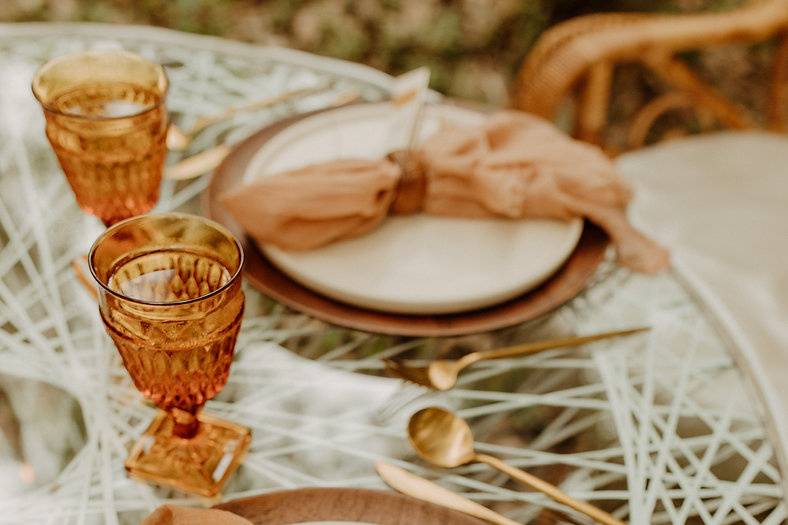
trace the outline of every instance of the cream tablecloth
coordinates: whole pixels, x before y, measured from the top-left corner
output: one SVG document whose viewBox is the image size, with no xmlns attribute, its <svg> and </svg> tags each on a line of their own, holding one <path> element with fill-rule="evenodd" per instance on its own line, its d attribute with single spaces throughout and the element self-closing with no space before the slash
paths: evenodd
<svg viewBox="0 0 788 525">
<path fill-rule="evenodd" d="M 670 246 L 679 265 L 690 269 L 720 302 L 730 315 L 728 327 L 734 337 L 739 338 L 737 360 L 750 374 L 759 393 L 769 408 L 773 438 L 782 444 L 782 454 L 788 449 L 788 139 L 778 135 L 756 132 L 730 132 L 673 141 L 625 155 L 617 160 L 622 172 L 636 183 L 638 189 L 634 212 L 638 220 L 650 231 Z"/>
</svg>

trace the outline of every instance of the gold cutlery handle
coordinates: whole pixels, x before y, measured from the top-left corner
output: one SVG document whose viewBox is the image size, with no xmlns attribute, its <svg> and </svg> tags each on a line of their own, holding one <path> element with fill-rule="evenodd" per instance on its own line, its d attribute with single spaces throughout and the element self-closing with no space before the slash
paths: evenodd
<svg viewBox="0 0 788 525">
<path fill-rule="evenodd" d="M 220 144 L 188 157 L 165 169 L 165 178 L 172 180 L 187 180 L 198 177 L 217 168 L 232 149 L 229 145 Z M 255 103 L 247 107 L 262 107 L 262 104 L 271 104 L 292 98 L 296 94 L 303 95 L 324 90 L 325 86 L 318 88 L 308 88 L 275 97 L 277 101 L 268 100 Z M 336 107 L 350 103 L 359 97 L 359 92 L 355 90 L 349 90 L 339 94 L 325 109 Z M 237 112 L 240 108 L 232 108 L 225 113 L 228 115 Z M 220 120 L 226 116 L 214 117 Z"/>
<path fill-rule="evenodd" d="M 87 256 L 83 255 L 71 260 L 70 265 L 74 274 L 78 281 L 94 300 L 98 301 L 98 292 L 93 280 L 88 277 L 83 268 L 84 265 L 87 264 Z"/>
<path fill-rule="evenodd" d="M 631 335 L 650 330 L 650 327 L 639 327 L 637 328 L 607 332 L 584 336 L 577 336 L 522 344 L 498 349 L 475 352 L 467 355 L 460 359 L 464 366 L 483 360 L 495 359 L 525 355 L 536 353 L 547 350 L 563 347 L 572 347 L 610 338 Z"/>
<path fill-rule="evenodd" d="M 255 111 L 276 105 L 280 103 L 318 93 L 326 90 L 331 87 L 331 82 L 327 82 L 320 85 L 297 89 L 241 105 L 231 107 L 220 113 L 214 115 L 199 117 L 188 131 L 187 134 L 191 136 L 214 124 L 232 117 L 238 113 L 244 111 Z"/>
<path fill-rule="evenodd" d="M 232 149 L 227 145 L 218 145 L 187 158 L 180 161 L 174 165 L 166 168 L 165 173 L 166 178 L 173 180 L 188 180 L 202 175 L 218 167 Z"/>
<path fill-rule="evenodd" d="M 399 492 L 418 499 L 452 509 L 479 518 L 496 525 L 520 525 L 520 524 L 478 503 L 407 471 L 399 467 L 381 462 L 377 462 L 375 466 L 377 472 L 386 483 Z"/>
<path fill-rule="evenodd" d="M 191 128 L 187 130 L 182 130 L 172 122 L 167 130 L 167 146 L 170 150 L 179 151 L 187 148 L 196 134 L 212 125 L 230 118 L 242 111 L 253 111 L 273 106 L 280 103 L 318 93 L 327 90 L 332 86 L 334 82 L 327 82 L 316 86 L 297 89 L 248 103 L 231 107 L 217 114 L 199 117 Z"/>
<path fill-rule="evenodd" d="M 608 513 L 588 503 L 577 500 L 569 496 L 553 485 L 533 475 L 519 469 L 512 467 L 496 457 L 483 454 L 475 454 L 475 460 L 486 464 L 502 472 L 544 494 L 556 501 L 576 510 L 588 516 L 597 522 L 606 525 L 626 525 L 626 523 L 614 517 Z"/>
</svg>

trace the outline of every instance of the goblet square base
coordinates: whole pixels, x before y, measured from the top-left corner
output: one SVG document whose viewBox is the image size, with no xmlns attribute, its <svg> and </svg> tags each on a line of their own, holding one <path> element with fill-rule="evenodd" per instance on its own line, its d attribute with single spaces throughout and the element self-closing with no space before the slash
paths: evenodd
<svg viewBox="0 0 788 525">
<path fill-rule="evenodd" d="M 251 440 L 250 429 L 203 413 L 198 414 L 199 428 L 195 436 L 186 440 L 173 435 L 174 420 L 168 413 L 161 411 L 133 447 L 125 463 L 126 470 L 133 477 L 160 485 L 169 486 L 185 492 L 207 497 L 214 497 L 220 492 L 229 477 L 239 465 Z"/>
</svg>

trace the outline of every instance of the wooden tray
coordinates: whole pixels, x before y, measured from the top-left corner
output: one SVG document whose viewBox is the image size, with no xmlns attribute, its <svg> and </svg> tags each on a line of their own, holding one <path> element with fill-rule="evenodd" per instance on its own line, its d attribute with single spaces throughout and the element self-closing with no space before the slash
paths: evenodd
<svg viewBox="0 0 788 525">
<path fill-rule="evenodd" d="M 283 120 L 261 130 L 238 145 L 217 169 L 202 196 L 202 203 L 205 215 L 223 224 L 241 239 L 246 256 L 245 275 L 253 286 L 266 295 L 297 310 L 334 324 L 360 330 L 396 335 L 425 337 L 462 335 L 483 332 L 506 327 L 530 320 L 549 312 L 563 304 L 581 292 L 603 258 L 608 242 L 606 235 L 597 227 L 586 222 L 582 236 L 574 252 L 560 270 L 541 286 L 519 297 L 492 307 L 474 311 L 443 315 L 415 315 L 388 313 L 361 308 L 326 297 L 298 283 L 283 273 L 270 262 L 219 202 L 219 196 L 241 183 L 246 167 L 260 147 L 274 135 L 294 122 L 314 113 L 308 113 Z"/>
<path fill-rule="evenodd" d="M 462 513 L 392 492 L 361 489 L 329 488 L 310 488 L 276 492 L 227 502 L 214 507 L 231 512 L 250 520 L 255 525 L 282 525 L 306 522 L 325 521 L 341 521 L 370 523 L 380 525 L 484 525 L 481 521 Z"/>
</svg>

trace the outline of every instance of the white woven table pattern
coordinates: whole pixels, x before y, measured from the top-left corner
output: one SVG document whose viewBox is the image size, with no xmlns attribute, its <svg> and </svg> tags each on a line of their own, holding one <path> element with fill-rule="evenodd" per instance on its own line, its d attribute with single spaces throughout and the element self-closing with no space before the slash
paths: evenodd
<svg viewBox="0 0 788 525">
<path fill-rule="evenodd" d="M 607 262 L 590 290 L 545 319 L 496 333 L 451 340 L 403 340 L 337 329 L 274 304 L 248 288 L 248 307 L 228 386 L 206 409 L 252 427 L 254 439 L 249 455 L 226 489 L 224 499 L 299 486 L 384 487 L 371 468 L 375 460 L 384 459 L 432 479 L 525 523 L 556 505 L 480 465 L 447 471 L 431 469 L 416 461 L 405 440 L 404 423 L 415 408 L 433 403 L 454 407 L 472 423 L 482 451 L 503 456 L 510 464 L 549 476 L 574 497 L 601 503 L 632 523 L 782 523 L 786 518 L 781 475 L 761 420 L 760 405 L 748 391 L 719 333 L 673 273 L 651 278 L 630 274 Z M 165 64 L 172 83 L 168 106 L 182 125 L 235 104 L 330 79 L 336 80 L 335 92 L 354 86 L 370 101 L 385 96 L 386 76 L 336 61 L 148 29 L 29 26 L 0 26 L 0 388 L 0 423 L 11 420 L 19 435 L 0 434 L 0 523 L 133 523 L 165 500 L 193 504 L 193 499 L 127 479 L 122 464 L 128 448 L 155 414 L 132 385 L 100 323 L 95 306 L 71 276 L 67 263 L 86 250 L 101 228 L 78 210 L 43 134 L 43 120 L 28 88 L 34 68 L 57 54 L 92 47 L 123 46 Z M 414 349 L 419 356 L 643 324 L 655 327 L 649 334 L 615 342 L 481 364 L 464 374 L 457 389 L 436 395 L 380 376 L 381 359 Z M 297 111 L 318 107 L 332 96 L 327 94 L 280 106 L 210 128 L 194 141 L 192 153 L 221 140 L 236 142 L 260 126 Z M 198 211 L 196 199 L 208 180 L 204 178 L 188 183 L 165 183 L 159 208 Z"/>
</svg>

